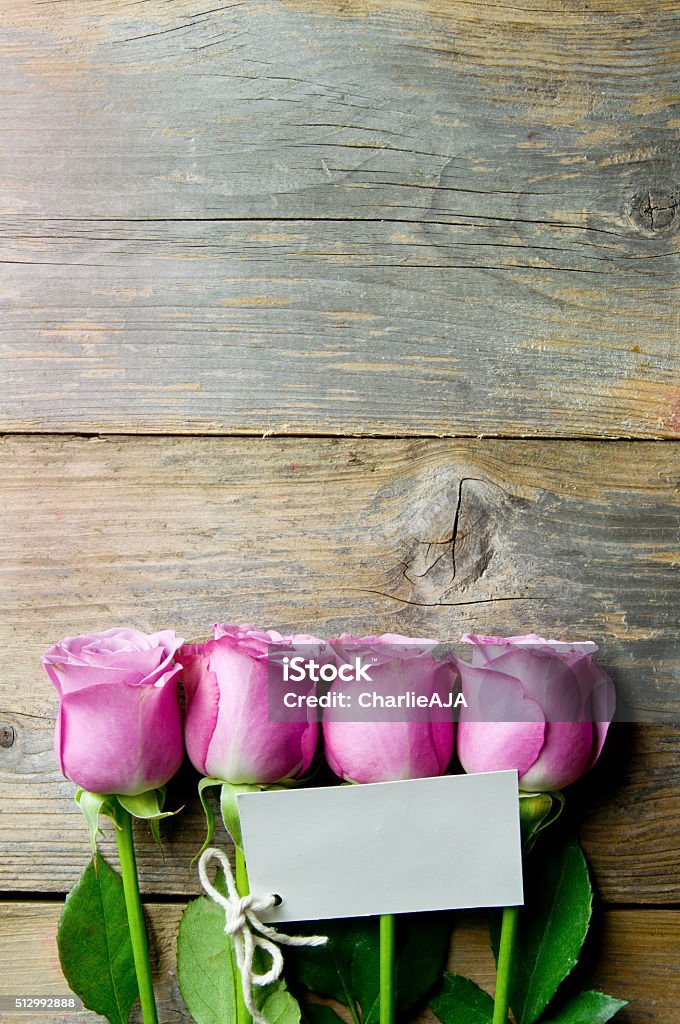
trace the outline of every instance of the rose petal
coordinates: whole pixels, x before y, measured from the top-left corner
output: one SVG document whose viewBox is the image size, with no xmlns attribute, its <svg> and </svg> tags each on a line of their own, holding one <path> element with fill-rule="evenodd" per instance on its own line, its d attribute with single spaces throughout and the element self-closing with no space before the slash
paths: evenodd
<svg viewBox="0 0 680 1024">
<path fill-rule="evenodd" d="M 113 664 L 95 666 L 67 664 L 55 661 L 50 663 L 43 662 L 47 672 L 60 694 L 65 694 L 82 689 L 111 684 L 115 685 L 120 684 L 139 685 L 144 679 L 143 674 L 126 668 L 120 668 Z"/>
<path fill-rule="evenodd" d="M 66 693 L 62 699 L 60 749 L 64 773 L 78 785 L 93 792 L 133 795 L 165 784 L 178 771 L 183 755 L 181 718 L 177 698 L 175 679 L 179 670 L 178 666 L 161 679 L 158 686 L 141 688 L 124 684 L 103 684 Z"/>
<path fill-rule="evenodd" d="M 306 722 L 277 722 L 269 719 L 267 667 L 266 663 L 242 653 L 220 639 L 210 644 L 210 667 L 218 680 L 220 695 L 218 717 L 206 756 L 206 772 L 234 783 L 272 783 L 300 770 L 303 760 L 301 744 L 303 736 L 310 727 Z"/>
<path fill-rule="evenodd" d="M 489 721 L 460 721 L 458 725 L 457 742 L 457 751 L 459 759 L 466 772 L 484 772 L 516 769 L 520 777 L 529 770 L 538 757 L 543 746 L 546 724 L 543 720 L 515 722 Z"/>
<path fill-rule="evenodd" d="M 388 634 L 360 637 L 349 634 L 343 634 L 330 640 L 328 644 L 338 659 L 350 664 L 358 656 L 364 663 L 379 665 L 420 658 L 429 654 L 437 644 L 436 640 L 425 638 L 406 637 L 398 634 Z"/>
<path fill-rule="evenodd" d="M 219 704 L 219 686 L 214 673 L 210 671 L 209 656 L 204 650 L 205 645 L 186 645 L 181 648 L 178 655 L 182 668 L 181 679 L 187 698 L 184 729 L 184 736 L 188 756 L 195 768 L 202 774 L 207 775 L 206 764 L 207 754 L 217 721 Z"/>
<path fill-rule="evenodd" d="M 451 723 L 438 721 L 435 721 L 430 724 L 433 748 L 437 759 L 438 769 L 434 774 L 437 775 L 444 774 L 453 756 L 455 732 L 455 726 L 451 727 Z"/>
<path fill-rule="evenodd" d="M 539 704 L 526 694 L 524 686 L 517 677 L 495 670 L 496 661 L 489 665 L 475 667 L 466 662 L 458 661 L 461 678 L 461 689 L 467 706 L 461 707 L 460 720 L 472 722 L 503 722 L 544 721 L 545 717 Z"/>
<path fill-rule="evenodd" d="M 336 721 L 324 714 L 323 732 L 327 760 L 334 772 L 342 778 L 358 783 L 380 782 L 441 775 L 441 763 L 446 750 L 441 736 L 446 728 L 445 723 L 437 723 L 439 755 L 432 736 L 432 724 L 428 722 L 378 722 L 362 721 L 352 722 Z M 452 747 L 453 722 L 449 726 Z"/>
<path fill-rule="evenodd" d="M 299 772 L 303 773 L 307 771 L 313 761 L 316 751 L 318 739 L 318 723 L 316 719 L 310 719 L 301 736 L 301 747 L 302 759 Z"/>
<path fill-rule="evenodd" d="M 527 697 L 536 701 L 540 706 L 546 721 L 561 722 L 583 721 L 585 716 L 582 696 L 577 677 L 569 666 L 549 649 L 547 646 L 541 649 L 511 648 L 493 662 L 493 669 L 519 679 Z"/>
<path fill-rule="evenodd" d="M 542 792 L 559 790 L 576 781 L 585 771 L 589 761 L 593 740 L 593 725 L 588 722 L 547 722 L 546 727 L 545 741 L 539 757 L 530 769 L 520 775 L 520 788 L 526 791 L 538 791 Z"/>
</svg>

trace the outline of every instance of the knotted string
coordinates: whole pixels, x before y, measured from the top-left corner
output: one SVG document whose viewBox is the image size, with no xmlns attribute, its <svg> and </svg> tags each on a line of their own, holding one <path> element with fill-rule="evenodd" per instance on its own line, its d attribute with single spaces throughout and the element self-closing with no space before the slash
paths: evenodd
<svg viewBox="0 0 680 1024">
<path fill-rule="evenodd" d="M 237 890 L 229 859 L 224 852 L 216 848 L 209 847 L 202 854 L 199 861 L 199 875 L 202 885 L 208 896 L 222 907 L 225 913 L 225 933 L 233 938 L 237 963 L 240 973 L 245 1006 L 253 1019 L 260 1024 L 267 1024 L 266 1020 L 254 1004 L 252 986 L 262 987 L 279 979 L 283 969 L 283 956 L 277 943 L 292 946 L 321 946 L 328 942 L 327 936 L 293 936 L 281 933 L 260 921 L 258 914 L 277 905 L 277 896 L 257 897 L 251 894 L 240 896 Z M 226 897 L 219 892 L 210 881 L 207 874 L 207 865 L 213 859 L 217 859 L 223 868 L 227 891 Z M 256 947 L 265 950 L 271 960 L 271 967 L 266 973 L 256 974 L 252 968 Z"/>
</svg>

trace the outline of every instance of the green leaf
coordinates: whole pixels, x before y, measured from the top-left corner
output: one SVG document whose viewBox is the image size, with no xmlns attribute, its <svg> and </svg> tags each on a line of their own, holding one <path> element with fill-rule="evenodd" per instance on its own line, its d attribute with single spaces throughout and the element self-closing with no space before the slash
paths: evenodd
<svg viewBox="0 0 680 1024">
<path fill-rule="evenodd" d="M 225 912 L 218 904 L 206 897 L 200 897 L 187 905 L 180 923 L 177 942 L 177 974 L 180 991 L 188 1010 L 197 1024 L 223 1024 L 236 1019 L 236 986 L 241 984 L 232 940 L 225 933 Z"/>
<path fill-rule="evenodd" d="M 241 981 L 232 937 L 225 934 L 225 910 L 208 897 L 200 897 L 188 905 L 181 919 L 177 942 L 177 974 L 181 994 L 190 1013 L 197 1024 L 222 1024 L 236 1019 L 236 993 Z M 298 1002 L 288 990 L 285 981 L 281 980 L 263 988 L 253 988 L 254 1001 L 270 1024 L 300 1024 L 301 1012 Z M 254 967 L 256 973 L 263 973 L 269 966 L 269 957 L 256 948 Z M 220 870 L 214 880 L 215 889 L 225 895 L 224 875 Z"/>
<path fill-rule="evenodd" d="M 257 792 L 261 791 L 264 787 L 260 785 L 239 784 L 239 785 L 224 782 L 222 786 L 220 796 L 220 807 L 224 824 L 234 843 L 239 849 L 243 849 L 243 842 L 237 800 L 237 796 L 242 793 Z"/>
<path fill-rule="evenodd" d="M 285 977 L 265 986 L 253 986 L 252 992 L 255 1004 L 268 1019 L 272 1018 L 271 1024 L 300 1024 L 301 1016 L 301 1008 L 296 998 L 288 991 Z M 270 969 L 272 961 L 269 953 L 257 946 L 254 951 L 253 968 L 255 974 L 265 974 Z M 224 885 L 223 876 L 220 872 L 220 880 Z"/>
<path fill-rule="evenodd" d="M 441 988 L 430 1002 L 430 1007 L 437 1018 L 444 1024 L 492 1024 L 494 1005 L 492 997 L 469 979 L 453 973 L 444 973 Z"/>
<path fill-rule="evenodd" d="M 374 1016 L 375 1008 L 379 1006 L 379 924 L 376 917 L 370 923 L 361 921 L 355 923 L 353 947 L 350 951 L 344 944 L 344 963 L 348 969 L 348 982 L 353 1004 L 359 1004 L 362 1021 L 368 1024 L 368 1018 Z M 337 961 L 342 971 L 342 962 L 339 957 Z"/>
<path fill-rule="evenodd" d="M 621 1009 L 626 1006 L 626 1002 L 598 992 L 589 991 L 580 993 L 574 999 L 546 1024 L 604 1024 L 608 1021 Z"/>
<path fill-rule="evenodd" d="M 291 974 L 298 983 L 316 994 L 333 998 L 349 1006 L 361 1006 L 363 1024 L 375 1024 L 379 1019 L 379 930 L 377 917 L 295 925 L 295 931 L 301 934 L 320 933 L 329 935 L 328 946 L 314 948 L 304 947 L 292 949 L 286 954 Z M 397 922 L 396 983 L 396 1002 L 401 1013 L 410 1009 L 439 978 L 448 950 L 451 924 L 449 914 L 400 915 Z"/>
<path fill-rule="evenodd" d="M 76 803 L 84 814 L 90 834 L 93 856 L 96 851 L 97 837 L 100 831 L 99 820 L 100 815 L 104 814 L 112 818 L 115 813 L 111 797 L 95 793 L 79 788 L 76 792 L 75 797 Z"/>
<path fill-rule="evenodd" d="M 400 1010 L 407 1011 L 439 981 L 448 957 L 452 924 L 452 917 L 448 912 L 436 913 L 411 914 L 397 918 L 396 1002 Z"/>
<path fill-rule="evenodd" d="M 131 1007 L 137 996 L 138 990 L 122 881 L 120 877 L 97 852 L 79 880 L 67 897 L 58 927 L 57 941 L 62 971 L 72 991 L 81 998 L 87 1008 L 105 1017 L 113 1024 L 127 1024 Z"/>
<path fill-rule="evenodd" d="M 287 989 L 284 982 L 279 982 L 278 986 L 271 994 L 267 996 L 259 1010 L 270 1024 L 300 1024 L 301 1018 L 301 1010 L 298 1002 Z"/>
<path fill-rule="evenodd" d="M 329 938 L 328 944 L 320 947 L 291 947 L 287 952 L 287 970 L 289 978 L 305 988 L 321 996 L 329 997 L 349 1006 L 362 999 L 371 1005 L 375 999 L 378 983 L 379 957 L 378 918 L 363 918 L 294 924 L 295 934 L 326 934 Z"/>
<path fill-rule="evenodd" d="M 573 839 L 555 849 L 546 848 L 540 857 L 534 856 L 525 906 L 520 915 L 510 1000 L 517 1024 L 534 1024 L 576 963 L 588 930 L 592 907 L 592 892 L 585 858 L 577 841 Z M 497 921 L 492 933 L 492 946 L 497 957 L 499 930 Z"/>
<path fill-rule="evenodd" d="M 423 995 L 440 979 L 448 955 L 451 929 L 451 919 L 448 913 L 403 915 L 397 919 L 397 943 L 395 972 L 396 1008 L 403 1013 L 411 1009 Z M 377 1024 L 380 1017 L 379 986 L 376 991 L 373 1004 L 367 1008 L 362 1004 L 364 1024 Z M 375 979 L 371 979 L 371 988 L 376 989 Z"/>
<path fill-rule="evenodd" d="M 301 1005 L 302 1018 L 303 1024 L 343 1024 L 342 1019 L 338 1015 L 330 1006 L 319 1003 L 306 1002 Z"/>
</svg>

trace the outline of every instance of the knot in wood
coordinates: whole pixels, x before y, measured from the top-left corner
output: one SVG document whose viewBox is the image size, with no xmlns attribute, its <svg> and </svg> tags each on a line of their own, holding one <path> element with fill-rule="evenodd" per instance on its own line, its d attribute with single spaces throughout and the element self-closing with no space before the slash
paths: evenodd
<svg viewBox="0 0 680 1024">
<path fill-rule="evenodd" d="M 467 476 L 456 479 L 448 471 L 425 480 L 419 498 L 409 503 L 409 529 L 417 528 L 417 534 L 411 537 L 408 550 L 401 563 L 402 582 L 409 585 L 408 600 L 422 604 L 438 604 L 454 591 L 464 591 L 485 573 L 493 554 L 499 511 L 504 499 L 503 492 L 491 482 Z"/>
<path fill-rule="evenodd" d="M 680 224 L 680 193 L 677 189 L 670 186 L 661 185 L 648 188 L 636 193 L 629 202 L 628 211 L 628 216 L 632 224 L 639 232 L 651 236 L 664 236 L 673 232 Z"/>
<path fill-rule="evenodd" d="M 4 748 L 8 748 L 13 745 L 15 738 L 15 732 L 13 727 L 8 724 L 0 724 L 0 747 Z"/>
</svg>

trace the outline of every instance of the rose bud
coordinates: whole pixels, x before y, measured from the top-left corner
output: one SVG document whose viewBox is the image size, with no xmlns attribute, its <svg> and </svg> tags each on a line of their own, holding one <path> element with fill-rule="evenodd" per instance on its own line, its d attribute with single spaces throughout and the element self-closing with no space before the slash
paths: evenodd
<svg viewBox="0 0 680 1024">
<path fill-rule="evenodd" d="M 181 642 L 170 629 L 151 635 L 130 628 L 116 627 L 107 631 L 63 640 L 42 655 L 44 668 L 57 690 L 60 700 L 55 732 L 55 754 L 62 774 L 90 793 L 136 795 L 163 785 L 177 772 L 183 759 L 182 725 L 176 682 L 181 667 L 173 661 Z"/>
<path fill-rule="evenodd" d="M 274 645 L 277 652 L 289 648 L 294 654 L 296 646 L 321 648 L 322 641 L 307 635 L 284 636 L 273 630 L 261 630 L 249 625 L 218 625 L 214 626 L 215 638 L 205 643 L 183 646 L 179 655 L 183 665 L 182 680 L 187 698 L 185 722 L 185 743 L 190 760 L 201 774 L 235 784 L 269 784 L 306 772 L 315 754 L 318 732 L 318 723 L 303 716 L 294 721 L 273 721 L 269 714 L 269 663 L 270 645 Z"/>
<path fill-rule="evenodd" d="M 371 678 L 346 681 L 339 677 L 328 692 L 335 695 L 335 704 L 323 711 L 323 729 L 325 756 L 333 772 L 344 780 L 359 783 L 379 782 L 436 776 L 444 774 L 453 753 L 454 735 L 453 715 L 449 709 L 453 685 L 457 677 L 456 668 L 449 662 L 438 661 L 431 655 L 436 641 L 390 634 L 380 636 L 356 637 L 345 634 L 330 641 L 338 664 L 355 665 L 358 657 Z M 346 711 L 336 704 L 342 694 L 346 694 Z M 394 708 L 401 695 L 403 704 Z"/>
<path fill-rule="evenodd" d="M 592 767 L 601 752 L 614 711 L 615 695 L 612 679 L 591 660 L 598 647 L 592 642 L 571 644 L 542 638 L 534 634 L 507 638 L 466 635 L 461 640 L 473 645 L 471 663 L 457 658 L 467 707 L 461 708 L 457 740 L 458 757 L 467 772 L 515 769 L 518 773 L 520 790 L 539 792 L 558 790 L 574 782 Z"/>
</svg>

